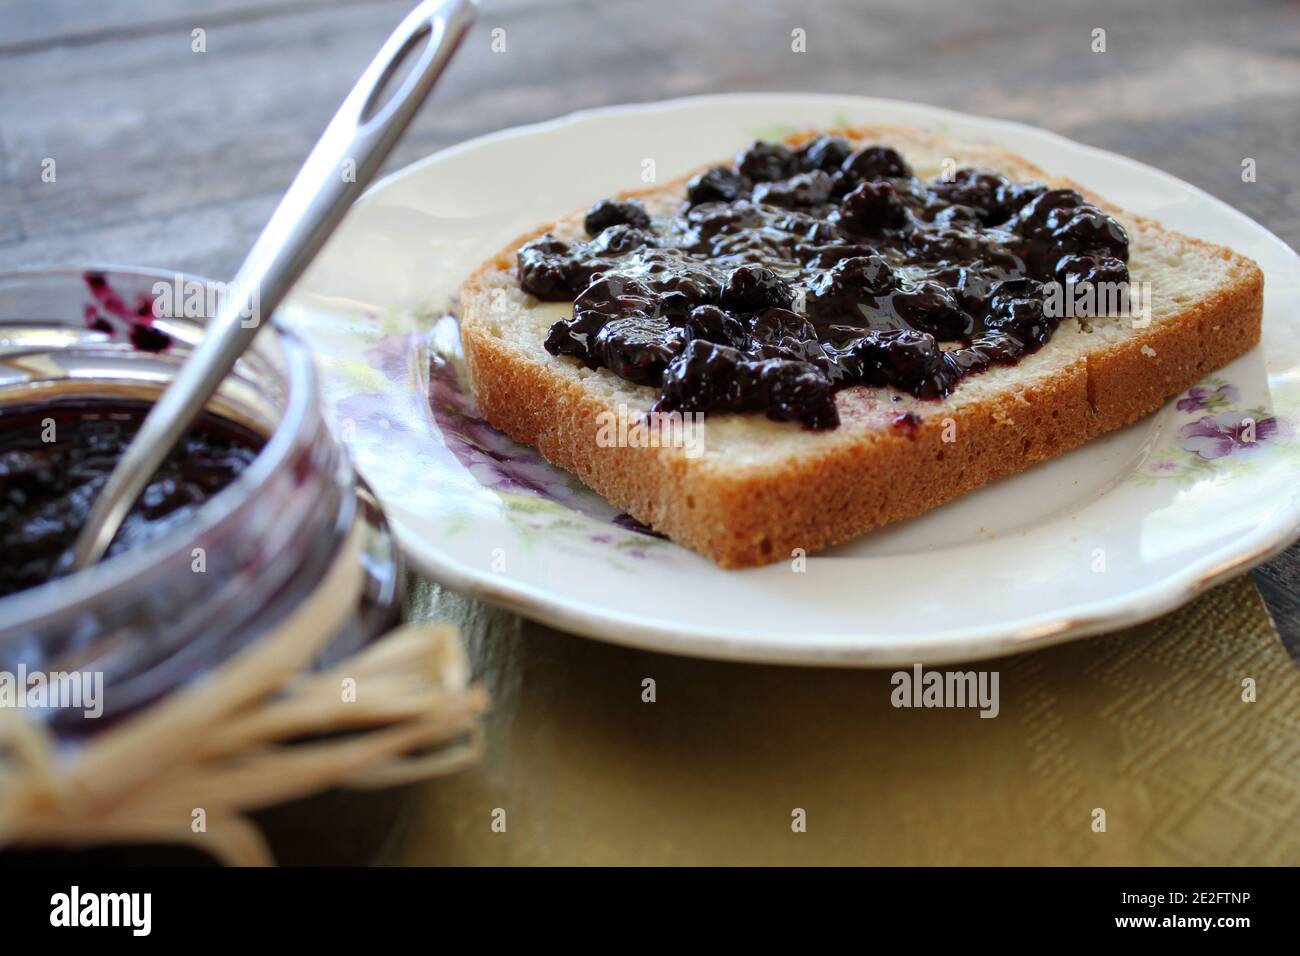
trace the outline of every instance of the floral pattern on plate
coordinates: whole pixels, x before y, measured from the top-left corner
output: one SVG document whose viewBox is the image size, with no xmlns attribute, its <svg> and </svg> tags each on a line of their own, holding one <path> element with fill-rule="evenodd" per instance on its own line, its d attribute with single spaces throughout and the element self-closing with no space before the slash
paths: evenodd
<svg viewBox="0 0 1300 956">
<path fill-rule="evenodd" d="M 1207 477 L 1228 477 L 1248 471 L 1262 450 L 1271 449 L 1298 457 L 1293 422 L 1261 407 L 1240 408 L 1240 389 L 1218 377 L 1210 376 L 1189 390 L 1173 404 L 1172 413 L 1184 422 L 1173 430 L 1173 438 L 1132 475 L 1133 481 L 1144 483 L 1164 479 L 1191 481 Z"/>
<path fill-rule="evenodd" d="M 572 553 L 601 552 L 613 567 L 630 570 L 620 559 L 646 560 L 665 545 L 667 540 L 626 514 L 621 514 L 568 473 L 548 463 L 537 451 L 519 444 L 489 425 L 482 417 L 467 386 L 457 320 L 448 310 L 427 308 L 402 316 L 366 316 L 373 330 L 361 360 L 332 361 L 333 380 L 353 387 L 328 390 L 335 421 L 362 463 L 382 461 L 384 469 L 402 469 L 414 483 L 443 471 L 428 455 L 427 431 L 429 417 L 470 485 L 475 485 L 492 494 L 525 547 L 535 547 L 544 535 Z M 412 384 L 412 358 L 427 362 L 427 406 L 414 399 L 394 402 L 394 390 L 378 388 L 374 376 L 403 387 Z M 445 523 L 444 534 L 459 534 L 472 527 L 463 514 Z"/>
</svg>

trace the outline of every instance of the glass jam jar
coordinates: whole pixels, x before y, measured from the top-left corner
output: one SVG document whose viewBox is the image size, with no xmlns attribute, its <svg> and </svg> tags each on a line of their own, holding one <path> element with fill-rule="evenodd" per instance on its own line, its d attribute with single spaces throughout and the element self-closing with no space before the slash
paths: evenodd
<svg viewBox="0 0 1300 956">
<path fill-rule="evenodd" d="M 336 663 L 394 625 L 399 616 L 400 557 L 383 517 L 323 418 L 310 351 L 296 336 L 272 324 L 261 332 L 207 410 L 265 438 L 264 446 L 236 479 L 200 505 L 190 518 L 162 531 L 157 537 L 79 572 L 0 598 L 0 671 L 102 673 L 103 713 L 97 720 L 71 709 L 41 711 L 61 742 L 69 743 L 203 675 L 275 627 L 317 589 L 354 531 L 361 535 L 362 597 L 318 657 L 318 667 Z M 44 402 L 75 400 L 79 403 L 153 400 L 196 343 L 221 291 L 215 282 L 171 273 L 105 268 L 26 271 L 0 275 L 0 428 L 5 427 L 4 408 L 37 408 Z M 146 312 L 161 292 L 173 297 L 170 312 L 194 317 L 156 317 Z"/>
</svg>

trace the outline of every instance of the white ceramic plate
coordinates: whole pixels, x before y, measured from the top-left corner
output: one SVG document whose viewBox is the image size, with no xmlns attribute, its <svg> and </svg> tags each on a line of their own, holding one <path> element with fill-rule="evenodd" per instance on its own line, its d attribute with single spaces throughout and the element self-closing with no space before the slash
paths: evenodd
<svg viewBox="0 0 1300 956">
<path fill-rule="evenodd" d="M 1284 548 L 1300 528 L 1300 447 L 1293 425 L 1300 407 L 1300 259 L 1267 230 L 1193 187 L 1149 167 L 1028 127 L 894 101 L 829 96 L 753 95 L 710 97 L 593 111 L 488 136 L 441 152 L 382 181 L 355 209 L 287 307 L 285 316 L 318 348 L 327 403 L 361 471 L 374 487 L 411 559 L 436 580 L 563 628 L 600 639 L 680 654 L 762 661 L 858 666 L 948 662 L 1006 654 L 1139 622 L 1169 611 L 1210 585 Z M 965 140 L 995 142 L 1178 230 L 1231 246 L 1261 263 L 1267 286 L 1264 344 L 1141 423 L 922 516 L 810 558 L 801 574 L 788 562 L 748 571 L 723 571 L 689 551 L 621 525 L 607 503 L 480 421 L 460 377 L 453 297 L 460 281 L 476 264 L 526 229 L 642 181 L 649 160 L 659 181 L 732 153 L 756 137 L 774 138 L 804 128 L 880 122 L 933 127 Z M 1257 421 L 1254 444 L 1233 440 L 1234 430 L 1246 416 Z"/>
</svg>

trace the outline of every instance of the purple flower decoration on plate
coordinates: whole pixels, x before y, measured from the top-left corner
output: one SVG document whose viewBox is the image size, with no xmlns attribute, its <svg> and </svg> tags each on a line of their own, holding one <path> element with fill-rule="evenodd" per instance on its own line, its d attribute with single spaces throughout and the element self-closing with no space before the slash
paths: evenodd
<svg viewBox="0 0 1300 956">
<path fill-rule="evenodd" d="M 361 393 L 348 396 L 338 401 L 335 406 L 335 418 L 341 428 L 349 421 L 355 423 L 362 423 L 392 432 L 410 432 L 410 426 L 392 414 L 393 403 L 391 397 L 382 393 Z"/>
<path fill-rule="evenodd" d="M 411 342 L 412 334 L 403 332 L 386 335 L 365 352 L 367 363 L 391 381 L 405 383 L 409 377 Z"/>
<path fill-rule="evenodd" d="M 461 387 L 456 367 L 441 355 L 431 356 L 429 398 L 431 410 L 450 450 L 481 484 L 493 490 L 510 493 L 530 493 L 581 510 L 580 495 L 572 488 L 568 477 L 545 461 L 540 455 L 519 445 L 489 425 L 481 418 L 473 400 Z"/>
<path fill-rule="evenodd" d="M 1226 412 L 1216 415 L 1208 415 L 1182 427 L 1178 433 L 1180 447 L 1204 460 L 1215 460 L 1237 453 L 1243 453 L 1276 438 L 1281 431 L 1277 417 L 1269 417 L 1257 420 L 1237 412 Z"/>
<path fill-rule="evenodd" d="M 651 538 L 663 537 L 626 514 L 615 514 L 608 504 L 594 495 L 577 489 L 568 474 L 549 464 L 539 453 L 516 443 L 484 421 L 471 396 L 462 388 L 457 366 L 442 355 L 436 353 L 431 356 L 429 398 L 432 414 L 451 452 L 479 483 L 494 491 L 528 494 L 557 502 L 575 511 Z M 598 533 L 590 538 L 596 543 L 607 544 L 615 539 Z M 645 550 L 631 549 L 625 553 L 633 557 L 645 557 Z"/>
<path fill-rule="evenodd" d="M 1176 404 L 1177 410 L 1185 412 L 1206 411 L 1216 411 L 1225 407 L 1236 401 L 1239 395 L 1238 391 L 1233 385 L 1225 384 L 1217 387 L 1196 385 L 1190 389 L 1185 397 L 1180 399 Z"/>
</svg>

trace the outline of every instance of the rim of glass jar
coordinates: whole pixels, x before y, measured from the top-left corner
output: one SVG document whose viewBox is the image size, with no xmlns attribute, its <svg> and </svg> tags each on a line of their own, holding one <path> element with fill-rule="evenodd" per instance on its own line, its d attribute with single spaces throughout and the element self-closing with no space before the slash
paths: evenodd
<svg viewBox="0 0 1300 956">
<path fill-rule="evenodd" d="M 239 502 L 262 487 L 303 449 L 309 445 L 323 423 L 316 373 L 309 346 L 272 316 L 266 319 L 283 349 L 288 387 L 284 411 L 252 464 L 229 485 L 198 507 L 190 521 L 166 532 L 148 544 L 105 559 L 82 571 L 0 598 L 0 630 L 9 630 L 93 601 L 151 573 L 160 559 L 175 558 L 193 539 L 220 528 L 233 515 Z M 0 271 L 0 286 L 16 281 L 50 277 L 81 283 L 86 273 L 126 274 L 172 282 L 177 277 L 210 285 L 217 281 L 199 274 L 148 267 L 99 263 L 17 269 Z M 262 341 L 268 330 L 263 329 L 253 347 Z"/>
</svg>

